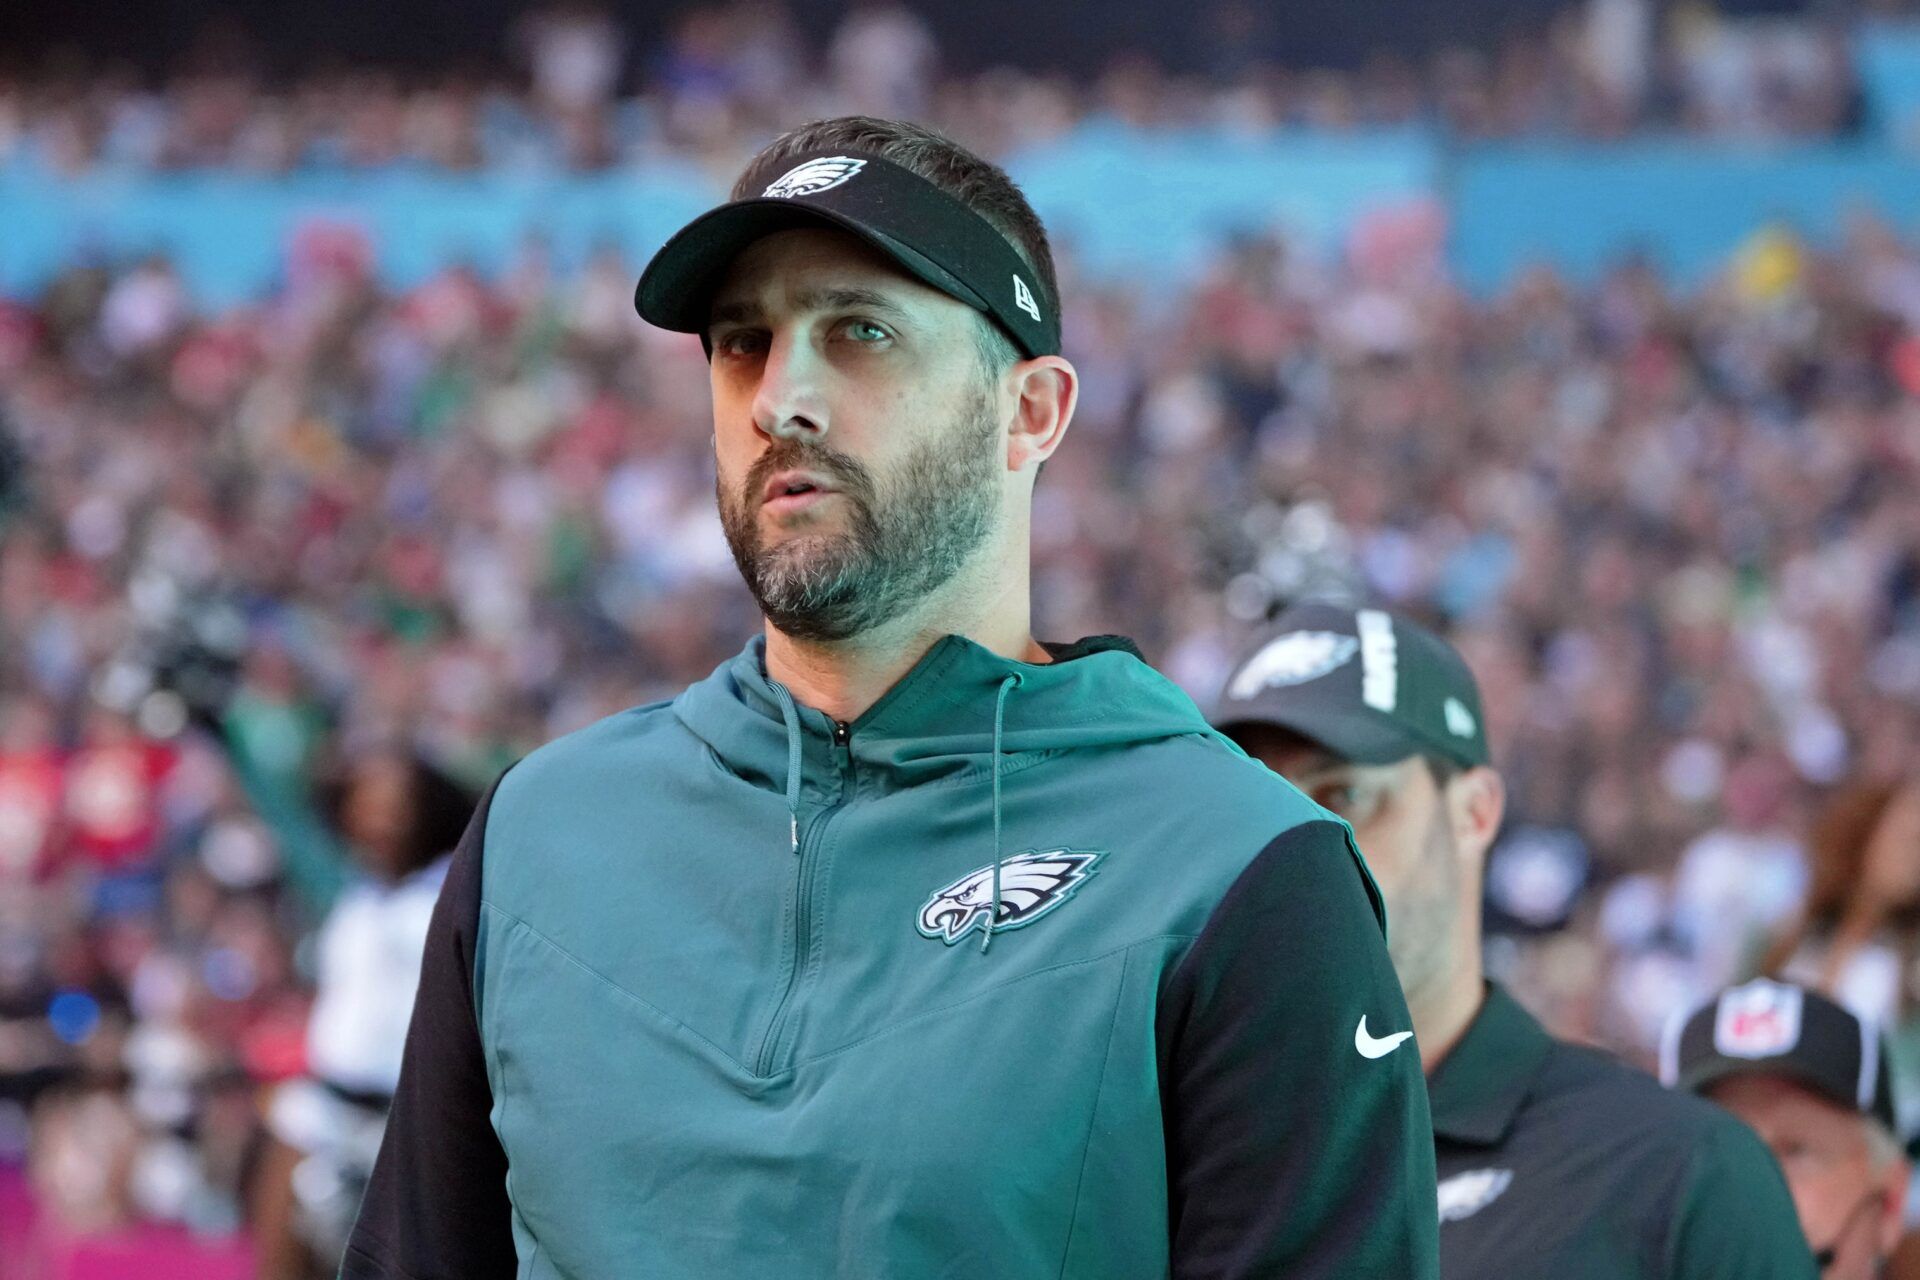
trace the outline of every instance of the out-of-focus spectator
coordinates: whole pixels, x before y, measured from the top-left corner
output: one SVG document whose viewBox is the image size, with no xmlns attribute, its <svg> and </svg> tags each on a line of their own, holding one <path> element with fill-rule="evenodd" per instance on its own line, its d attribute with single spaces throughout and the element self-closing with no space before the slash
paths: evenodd
<svg viewBox="0 0 1920 1280">
<path fill-rule="evenodd" d="M 909 118 L 924 115 L 928 93 L 937 73 L 938 48 L 927 23 L 908 8 L 891 0 L 860 0 L 850 10 L 832 39 L 828 58 L 849 113 Z"/>
<path fill-rule="evenodd" d="M 1914 1132 L 1920 1125 L 1920 827 L 1920 784 L 1911 779 L 1855 783 L 1835 796 L 1811 829 L 1812 877 L 1802 918 L 1771 947 L 1765 968 L 1828 993 L 1856 1015 L 1886 1029 L 1892 1051 L 1902 1133 Z"/>
<path fill-rule="evenodd" d="M 55 719 L 53 710 L 44 699 L 20 695 L 0 706 L 0 878 L 34 882 L 50 872 L 57 829 L 62 819 L 63 783 L 62 761 L 54 739 Z"/>
<path fill-rule="evenodd" d="M 1805 20 L 1730 19 L 1698 6 L 1660 7 L 1641 0 L 1594 0 L 1484 46 L 1442 48 L 1422 60 L 1380 54 L 1354 70 L 1287 66 L 1263 6 L 1230 0 L 1197 9 L 1183 49 L 1163 51 L 1198 66 L 1189 76 L 1144 53 L 1121 54 L 1090 81 L 1003 67 L 981 76 L 951 76 L 930 24 L 895 0 L 861 0 L 814 53 L 784 0 L 737 0 L 685 9 L 653 48 L 632 49 L 629 33 L 594 0 L 566 0 L 534 9 L 512 28 L 496 65 L 423 75 L 313 67 L 279 83 L 250 72 L 262 59 L 235 30 L 217 30 L 158 84 L 68 65 L 0 83 L 0 168 L 19 163 L 58 173 L 222 167 L 254 173 L 424 165 L 447 169 L 588 169 L 673 154 L 728 172 L 768 135 L 803 119 L 856 111 L 929 118 L 957 137 L 997 144 L 1040 141 L 1081 121 L 1110 116 L 1140 128 L 1351 129 L 1429 124 L 1459 138 L 1618 138 L 1644 130 L 1741 139 L 1830 138 L 1857 130 L 1864 114 L 1846 30 Z M 168 313 L 153 280 L 127 283 L 134 340 Z"/>
<path fill-rule="evenodd" d="M 520 20 L 516 38 L 530 70 L 534 92 L 544 102 L 564 112 L 583 112 L 604 106 L 617 88 L 625 58 L 626 39 L 618 23 L 604 10 L 582 0 L 569 0 L 534 10 Z"/>
<path fill-rule="evenodd" d="M 1787 808 L 1793 793 L 1787 764 L 1764 756 L 1738 762 L 1717 789 L 1724 822 L 1693 840 L 1681 853 L 1674 874 L 1674 924 L 1693 958 L 1696 981 L 1718 988 L 1752 971 L 1765 945 L 1798 909 L 1806 891 L 1808 875 L 1800 843 L 1793 835 Z"/>
<path fill-rule="evenodd" d="M 306 1077 L 279 1086 L 269 1107 L 271 1142 L 259 1165 L 253 1201 L 262 1280 L 290 1280 L 333 1273 L 373 1164 L 396 1085 L 429 919 L 452 852 L 473 809 L 474 797 L 436 768 L 407 751 L 380 750 L 355 757 L 338 790 L 337 825 L 353 852 L 358 873 L 335 904 L 317 933 L 315 999 L 306 1034 Z"/>
<path fill-rule="evenodd" d="M 65 763 L 65 817 L 71 854 L 103 873 L 140 872 L 158 850 L 160 788 L 175 761 L 171 747 L 143 737 L 125 715 L 98 707 L 89 714 L 80 742 Z"/>
<path fill-rule="evenodd" d="M 1874 1028 L 1815 991 L 1761 979 L 1725 990 L 1690 1017 L 1676 1017 L 1661 1066 L 1664 1083 L 1704 1095 L 1739 1116 L 1772 1150 L 1792 1192 L 1795 1211 L 1824 1277 L 1834 1280 L 1880 1280 L 1905 1273 L 1887 1267 L 1901 1241 L 1911 1170 L 1898 1144 L 1883 1046 Z"/>
</svg>

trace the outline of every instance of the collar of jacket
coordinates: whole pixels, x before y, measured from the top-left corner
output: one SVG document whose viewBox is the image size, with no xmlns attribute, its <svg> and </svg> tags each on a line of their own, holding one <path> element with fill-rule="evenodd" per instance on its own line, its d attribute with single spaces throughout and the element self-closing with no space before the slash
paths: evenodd
<svg viewBox="0 0 1920 1280">
<path fill-rule="evenodd" d="M 1489 982 L 1484 1003 L 1459 1043 L 1445 1057 L 1429 1080 L 1430 1106 L 1435 1133 L 1441 1138 L 1482 1146 L 1497 1145 L 1505 1139 L 1554 1043 L 1543 1027 L 1516 1001 L 1500 987 Z"/>
<path fill-rule="evenodd" d="M 956 634 L 941 638 L 879 701 L 851 725 L 850 750 L 861 787 L 887 790 L 990 777 L 995 705 L 1002 682 L 1014 671 L 1022 677 L 1004 706 L 1003 770 L 1020 767 L 1020 758 L 1075 749 L 1114 747 L 1211 730 L 1189 696 L 1142 661 L 1131 643 L 1119 637 L 1093 637 L 1067 645 L 1047 645 L 1056 661 L 1039 665 L 1006 659 Z M 789 749 L 782 712 L 765 671 L 764 637 L 756 636 L 735 656 L 674 700 L 673 711 L 731 773 L 767 790 L 784 790 Z M 828 716 L 802 705 L 802 800 L 812 804 L 839 796 L 841 773 Z"/>
</svg>

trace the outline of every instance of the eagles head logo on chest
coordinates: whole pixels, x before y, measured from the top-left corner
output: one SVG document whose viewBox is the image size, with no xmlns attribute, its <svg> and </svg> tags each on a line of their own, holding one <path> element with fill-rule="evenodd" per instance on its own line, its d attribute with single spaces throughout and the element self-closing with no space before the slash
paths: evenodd
<svg viewBox="0 0 1920 1280">
<path fill-rule="evenodd" d="M 995 932 L 1027 926 L 1068 900 L 1091 875 L 1099 853 L 1060 849 L 1024 853 L 1004 859 L 1000 865 L 998 915 L 994 923 Z M 923 935 L 952 945 L 977 928 L 984 928 L 994 903 L 994 867 L 990 864 L 964 876 L 934 893 L 919 912 L 917 926 Z"/>
</svg>

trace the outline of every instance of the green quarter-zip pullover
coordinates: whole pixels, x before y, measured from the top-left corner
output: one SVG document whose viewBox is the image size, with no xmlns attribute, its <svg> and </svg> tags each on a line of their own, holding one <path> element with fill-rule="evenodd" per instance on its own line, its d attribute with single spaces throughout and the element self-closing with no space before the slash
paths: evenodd
<svg viewBox="0 0 1920 1280">
<path fill-rule="evenodd" d="M 1126 1280 L 1166 1277 L 1435 1277 L 1434 1155 L 1420 1060 L 1385 948 L 1380 900 L 1344 826 L 1210 730 L 1189 700 L 1120 641 L 1056 648 L 1052 665 L 1020 664 L 950 635 L 857 722 L 838 726 L 767 679 L 761 640 L 673 701 L 619 714 L 534 752 L 499 782 L 459 850 L 436 916 L 394 1115 L 342 1274 L 357 1278 L 1032 1277 Z"/>
</svg>

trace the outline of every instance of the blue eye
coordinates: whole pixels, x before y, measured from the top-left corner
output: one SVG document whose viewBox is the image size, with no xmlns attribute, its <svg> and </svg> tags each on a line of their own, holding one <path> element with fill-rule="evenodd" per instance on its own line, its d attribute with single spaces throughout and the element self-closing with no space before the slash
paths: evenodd
<svg viewBox="0 0 1920 1280">
<path fill-rule="evenodd" d="M 847 322 L 844 329 L 845 333 L 855 341 L 862 344 L 870 344 L 888 341 L 893 336 L 885 328 L 874 322 L 858 319 Z"/>
</svg>

